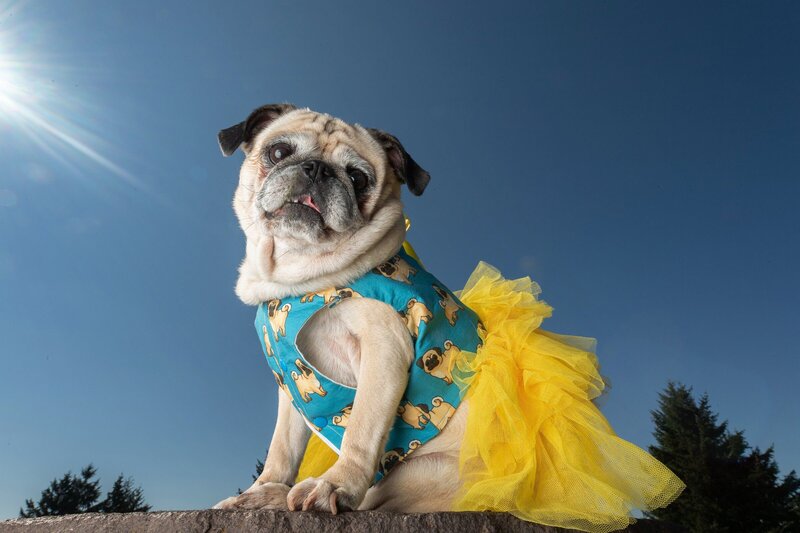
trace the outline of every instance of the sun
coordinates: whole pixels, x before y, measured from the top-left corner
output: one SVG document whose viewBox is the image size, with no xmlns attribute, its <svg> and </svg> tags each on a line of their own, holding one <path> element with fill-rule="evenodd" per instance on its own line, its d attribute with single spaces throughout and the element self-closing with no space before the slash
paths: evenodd
<svg viewBox="0 0 800 533">
<path fill-rule="evenodd" d="M 145 184 L 127 170 L 99 150 L 100 139 L 70 117 L 79 115 L 83 125 L 92 122 L 91 106 L 83 105 L 91 96 L 75 94 L 70 91 L 67 83 L 58 84 L 53 79 L 70 75 L 69 81 L 77 81 L 75 76 L 80 74 L 80 69 L 64 68 L 70 63 L 63 58 L 49 61 L 44 60 L 48 50 L 39 50 L 47 44 L 40 38 L 36 39 L 31 37 L 47 35 L 45 23 L 41 21 L 16 22 L 25 18 L 19 4 L 5 4 L 0 0 L 0 20 L 11 20 L 6 14 L 16 9 L 14 18 L 16 26 L 0 25 L 0 121 L 11 127 L 15 139 L 26 139 L 61 162 L 69 161 L 73 164 L 88 163 L 101 167 L 105 172 L 100 175 L 116 178 L 139 190 L 149 192 Z"/>
<path fill-rule="evenodd" d="M 32 86 L 33 80 L 31 76 L 35 70 L 35 62 L 28 58 L 21 44 L 25 44 L 20 27 L 10 26 L 6 23 L 0 26 L 0 116 L 6 120 L 14 119 L 16 110 L 22 105 L 31 105 L 35 102 L 36 94 Z M 0 4 L 0 16 L 7 21 L 13 19 L 7 15 L 11 8 Z"/>
</svg>

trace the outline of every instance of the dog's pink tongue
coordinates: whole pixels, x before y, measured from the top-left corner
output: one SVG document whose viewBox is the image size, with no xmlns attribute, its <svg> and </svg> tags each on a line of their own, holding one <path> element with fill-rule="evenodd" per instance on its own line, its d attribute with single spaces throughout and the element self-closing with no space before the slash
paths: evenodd
<svg viewBox="0 0 800 533">
<path fill-rule="evenodd" d="M 301 203 L 309 207 L 321 214 L 321 212 L 319 208 L 314 202 L 310 195 L 304 195 L 299 199 Z"/>
</svg>

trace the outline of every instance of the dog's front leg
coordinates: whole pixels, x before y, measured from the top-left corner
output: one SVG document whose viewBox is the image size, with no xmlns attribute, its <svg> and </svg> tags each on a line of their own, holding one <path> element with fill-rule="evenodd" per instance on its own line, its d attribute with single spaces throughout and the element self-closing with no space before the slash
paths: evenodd
<svg viewBox="0 0 800 533">
<path fill-rule="evenodd" d="M 253 485 L 240 495 L 228 498 L 213 507 L 219 509 L 287 509 L 287 496 L 291 486 L 294 482 L 310 435 L 310 431 L 299 413 L 292 407 L 291 402 L 283 392 L 279 391 L 278 415 L 274 432 L 262 472 Z"/>
<path fill-rule="evenodd" d="M 413 361 L 413 348 L 409 334 L 397 312 L 386 304 L 375 300 L 358 298 L 338 304 L 337 314 L 352 339 L 357 339 L 349 353 L 350 364 L 357 381 L 355 397 L 337 462 L 319 478 L 309 478 L 294 486 L 288 494 L 288 505 L 291 510 L 316 509 L 336 513 L 340 510 L 357 508 L 373 481 L 388 433 L 397 415 L 397 408 L 407 385 L 409 368 Z"/>
</svg>

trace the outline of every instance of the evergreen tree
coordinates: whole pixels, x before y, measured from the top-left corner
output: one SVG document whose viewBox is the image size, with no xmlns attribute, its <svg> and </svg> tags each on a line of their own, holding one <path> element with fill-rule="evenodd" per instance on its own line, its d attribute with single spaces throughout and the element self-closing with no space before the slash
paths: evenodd
<svg viewBox="0 0 800 533">
<path fill-rule="evenodd" d="M 132 478 L 125 479 L 120 473 L 102 505 L 102 511 L 109 513 L 147 512 L 151 507 L 144 502 L 142 488 L 134 487 Z"/>
<path fill-rule="evenodd" d="M 655 428 L 654 435 L 658 445 L 650 447 L 650 452 L 684 481 L 687 487 L 683 494 L 669 507 L 651 512 L 650 516 L 680 524 L 695 532 L 787 532 L 800 530 L 800 481 L 793 470 L 780 481 L 778 466 L 774 459 L 773 446 L 762 452 L 758 447 L 751 449 L 741 431 L 730 432 L 726 421 L 719 423 L 717 415 L 711 409 L 708 396 L 704 395 L 696 402 L 690 389 L 680 384 L 669 383 L 665 391 L 660 394 L 659 409 L 652 412 Z"/>
<path fill-rule="evenodd" d="M 25 503 L 26 510 L 20 509 L 20 517 L 34 517 L 94 512 L 100 510 L 97 501 L 100 496 L 99 480 L 94 479 L 97 470 L 90 464 L 82 470 L 80 476 L 73 476 L 70 471 L 60 479 L 54 479 L 48 488 L 42 491 L 38 504 L 34 504 L 33 500 L 27 499 Z"/>
<path fill-rule="evenodd" d="M 256 465 L 256 473 L 252 475 L 253 482 L 255 482 L 261 474 L 263 471 L 264 466 L 264 462 L 260 460 L 257 460 Z"/>
<path fill-rule="evenodd" d="M 151 507 L 145 503 L 141 488 L 133 488 L 133 482 L 130 478 L 126 479 L 120 474 L 104 501 L 98 501 L 101 494 L 100 483 L 96 477 L 96 469 L 90 464 L 82 470 L 80 476 L 74 476 L 70 471 L 60 479 L 55 479 L 51 482 L 49 487 L 42 492 L 38 504 L 31 499 L 27 499 L 25 503 L 25 509 L 20 509 L 19 515 L 23 518 L 96 512 L 119 512 L 148 511 Z"/>
</svg>

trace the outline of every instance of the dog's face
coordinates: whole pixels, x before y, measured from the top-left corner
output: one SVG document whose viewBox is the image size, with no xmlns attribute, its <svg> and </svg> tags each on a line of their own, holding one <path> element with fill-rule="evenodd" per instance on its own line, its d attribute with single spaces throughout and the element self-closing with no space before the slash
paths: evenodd
<svg viewBox="0 0 800 533">
<path fill-rule="evenodd" d="M 441 349 L 437 348 L 432 348 L 426 352 L 417 360 L 417 364 L 427 372 L 429 373 L 436 369 L 443 363 L 444 359 Z"/>
<path fill-rule="evenodd" d="M 387 277 L 392 277 L 398 270 L 398 262 L 401 260 L 397 257 L 393 257 L 387 261 L 377 266 L 375 270 L 378 273 L 383 275 Z"/>
<path fill-rule="evenodd" d="M 431 178 L 408 154 L 396 138 L 384 132 L 348 123 L 334 117 L 285 104 L 264 106 L 256 110 L 243 122 L 221 131 L 218 137 L 223 153 L 229 156 L 240 146 L 246 156 L 240 171 L 240 181 L 234 197 L 234 209 L 248 241 L 248 257 L 244 260 L 256 263 L 242 268 L 266 281 L 293 286 L 303 277 L 299 272 L 298 257 L 307 264 L 306 275 L 319 276 L 321 269 L 326 268 L 330 274 L 347 267 L 355 255 L 376 246 L 382 238 L 403 223 L 401 196 L 401 184 L 406 183 L 413 194 L 420 195 Z M 279 259 L 288 253 L 281 266 Z"/>
<path fill-rule="evenodd" d="M 385 276 L 390 277 L 398 270 L 394 263 L 390 261 L 380 265 L 376 268 L 377 272 Z"/>
<path fill-rule="evenodd" d="M 346 298 L 350 298 L 357 294 L 353 289 L 349 288 L 342 288 L 344 289 L 339 289 L 337 293 L 339 298 L 345 299 Z"/>
</svg>

